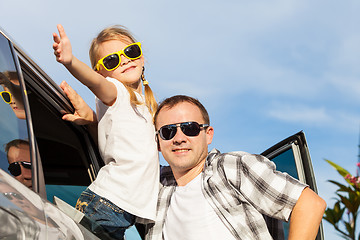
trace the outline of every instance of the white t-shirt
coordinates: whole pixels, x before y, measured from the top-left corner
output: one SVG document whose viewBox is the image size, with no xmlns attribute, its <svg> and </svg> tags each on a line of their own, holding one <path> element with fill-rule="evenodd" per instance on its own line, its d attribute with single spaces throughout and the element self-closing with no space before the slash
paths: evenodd
<svg viewBox="0 0 360 240">
<path fill-rule="evenodd" d="M 99 173 L 95 181 L 89 186 L 90 190 L 103 197 L 108 199 L 121 208 L 130 213 L 142 218 L 154 220 L 156 215 L 156 207 L 159 190 L 159 163 L 157 147 L 155 137 L 155 129 L 153 124 L 152 117 L 146 105 L 138 105 L 135 112 L 130 104 L 129 93 L 123 84 L 115 79 L 107 78 L 110 81 L 114 83 L 117 89 L 117 98 L 115 102 L 112 106 L 107 106 L 98 99 L 96 99 L 98 122 L 98 142 L 101 155 L 106 165 L 100 169 Z M 137 99 L 143 101 L 144 97 L 136 92 Z"/>
<path fill-rule="evenodd" d="M 203 195 L 201 185 L 202 174 L 200 174 L 185 186 L 177 186 L 175 191 L 172 196 L 169 208 L 167 213 L 163 230 L 164 240 L 200 240 L 202 239 L 207 240 L 231 240 L 236 239 L 226 227 L 213 209 Z"/>
</svg>

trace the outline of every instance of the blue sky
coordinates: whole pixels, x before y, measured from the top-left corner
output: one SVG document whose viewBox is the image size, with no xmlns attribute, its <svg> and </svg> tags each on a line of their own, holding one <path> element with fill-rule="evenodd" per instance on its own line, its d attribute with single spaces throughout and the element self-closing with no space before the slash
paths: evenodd
<svg viewBox="0 0 360 240">
<path fill-rule="evenodd" d="M 94 107 L 94 98 L 90 91 L 74 79 L 55 59 L 52 49 L 52 34 L 56 29 L 56 24 L 62 23 L 72 43 L 73 51 L 78 58 L 89 64 L 88 51 L 90 41 L 102 28 L 115 24 L 121 24 L 129 28 L 143 45 L 146 62 L 146 76 L 159 100 L 175 94 L 187 94 L 198 98 L 208 109 L 216 133 L 210 148 L 216 147 L 223 152 L 241 150 L 253 153 L 259 153 L 283 139 L 301 130 L 306 134 L 320 195 L 332 206 L 335 188 L 327 180 L 332 179 L 341 181 L 337 174 L 323 159 L 330 159 L 354 173 L 358 152 L 360 121 L 359 103 L 360 99 L 360 29 L 360 3 L 354 0 L 342 1 L 295 1 L 291 0 L 259 1 L 188 1 L 144 1 L 106 1 L 68 1 L 13 0 L 0 2 L 0 25 L 56 83 L 66 80 L 83 96 L 90 106 Z M 331 226 L 324 222 L 326 240 L 338 239 Z"/>
</svg>

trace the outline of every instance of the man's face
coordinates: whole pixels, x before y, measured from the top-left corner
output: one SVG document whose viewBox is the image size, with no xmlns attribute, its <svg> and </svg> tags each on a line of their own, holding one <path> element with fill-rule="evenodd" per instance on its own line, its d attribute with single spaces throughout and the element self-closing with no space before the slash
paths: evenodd
<svg viewBox="0 0 360 240">
<path fill-rule="evenodd" d="M 164 158 L 169 164 L 173 172 L 175 177 L 181 176 L 194 169 L 202 170 L 205 161 L 208 153 L 208 144 L 211 143 L 213 135 L 213 128 L 209 127 L 201 130 L 198 136 L 192 137 L 186 136 L 178 126 L 176 134 L 171 140 L 164 140 L 158 135 L 159 143 L 159 151 L 161 151 Z M 162 126 L 166 125 L 192 121 L 201 124 L 205 124 L 200 110 L 196 105 L 186 102 L 182 102 L 171 108 L 164 107 L 159 113 L 155 124 L 158 131 Z"/>
<path fill-rule="evenodd" d="M 13 146 L 9 148 L 8 155 L 8 160 L 9 164 L 13 163 L 14 162 L 19 162 L 23 161 L 26 162 L 30 162 L 30 157 L 29 146 L 25 144 L 21 144 L 17 147 Z M 25 185 L 30 188 L 32 188 L 32 178 L 31 169 L 28 169 L 24 168 L 20 163 L 21 170 L 21 174 L 17 176 L 15 176 L 15 180 L 16 179 Z"/>
</svg>

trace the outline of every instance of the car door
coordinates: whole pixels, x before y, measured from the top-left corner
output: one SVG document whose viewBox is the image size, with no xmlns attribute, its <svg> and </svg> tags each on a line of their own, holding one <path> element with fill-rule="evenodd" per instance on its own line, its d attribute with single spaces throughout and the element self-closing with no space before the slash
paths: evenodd
<svg viewBox="0 0 360 240">
<path fill-rule="evenodd" d="M 260 154 L 264 156 L 275 162 L 277 170 L 288 173 L 288 174 L 304 183 L 308 184 L 313 191 L 317 193 L 316 183 L 310 155 L 304 132 L 301 131 L 287 138 L 273 146 Z M 287 239 L 289 226 L 287 222 L 283 222 L 282 226 L 284 233 L 285 239 Z M 316 239 L 320 240 L 324 239 L 323 232 L 322 223 L 321 225 Z M 273 227 L 267 226 L 271 229 Z"/>
<path fill-rule="evenodd" d="M 0 90 L 1 94 L 0 105 L 0 211 L 1 224 L 0 238 L 17 236 L 17 239 L 41 238 L 48 239 L 97 239 L 94 235 L 78 224 L 52 204 L 53 197 L 57 196 L 73 206 L 81 191 L 87 187 L 95 177 L 97 172 L 103 163 L 97 152 L 97 150 L 85 128 L 71 124 L 61 120 L 62 114 L 74 110 L 54 82 L 34 63 L 0 30 Z"/>
<path fill-rule="evenodd" d="M 0 85 L 12 95 L 11 103 L 5 104 L 3 108 L 7 114 L 3 114 L 4 130 L 13 129 L 12 134 L 3 134 L 3 136 L 20 141 L 25 145 L 25 140 L 28 144 L 29 157 L 33 162 L 31 171 L 32 181 L 32 190 L 51 201 L 55 192 L 61 197 L 65 198 L 70 194 L 79 193 L 92 182 L 103 163 L 89 133 L 85 127 L 76 125 L 62 120 L 61 116 L 65 113 L 73 112 L 73 108 L 58 86 L 19 48 L 3 35 L 1 45 L 3 49 L 2 66 L 1 74 L 3 81 Z M 4 127 L 11 124 L 15 125 L 12 127 Z M 9 142 L 4 140 L 3 145 Z M 75 202 L 69 202 L 72 206 Z"/>
</svg>

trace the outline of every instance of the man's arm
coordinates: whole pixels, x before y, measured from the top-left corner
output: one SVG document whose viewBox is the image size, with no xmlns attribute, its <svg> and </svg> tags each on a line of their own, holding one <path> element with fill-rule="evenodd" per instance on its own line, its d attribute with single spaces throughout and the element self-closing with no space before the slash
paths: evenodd
<svg viewBox="0 0 360 240">
<path fill-rule="evenodd" d="M 289 238 L 287 239 L 292 240 L 298 239 L 305 240 L 310 239 L 312 240 L 316 238 L 318 231 L 326 206 L 326 202 L 314 192 L 310 188 L 306 187 L 301 194 L 297 202 L 292 211 L 290 221 Z"/>
</svg>

